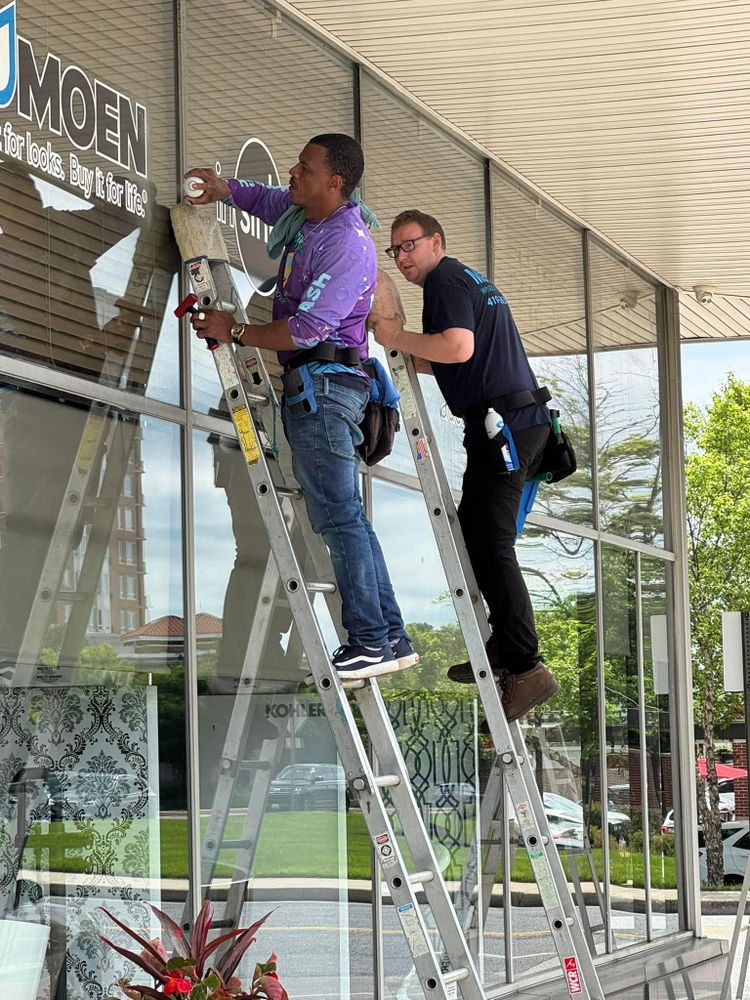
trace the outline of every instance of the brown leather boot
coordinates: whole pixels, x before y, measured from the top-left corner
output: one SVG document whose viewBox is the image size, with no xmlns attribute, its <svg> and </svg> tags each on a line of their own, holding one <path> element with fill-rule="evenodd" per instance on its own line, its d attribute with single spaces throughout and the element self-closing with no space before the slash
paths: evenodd
<svg viewBox="0 0 750 1000">
<path fill-rule="evenodd" d="M 532 669 L 521 674 L 508 674 L 503 685 L 502 705 L 508 722 L 512 722 L 524 715 L 534 707 L 545 702 L 554 696 L 560 690 L 560 684 L 543 662 Z"/>
<path fill-rule="evenodd" d="M 456 683 L 465 684 L 471 684 L 475 683 L 475 678 L 471 663 L 468 660 L 462 663 L 455 664 L 448 668 L 447 675 L 448 679 Z M 500 683 L 502 683 L 503 676 L 506 672 L 505 668 L 501 666 L 494 645 L 493 639 L 491 636 L 485 644 L 485 648 L 492 672 Z"/>
</svg>

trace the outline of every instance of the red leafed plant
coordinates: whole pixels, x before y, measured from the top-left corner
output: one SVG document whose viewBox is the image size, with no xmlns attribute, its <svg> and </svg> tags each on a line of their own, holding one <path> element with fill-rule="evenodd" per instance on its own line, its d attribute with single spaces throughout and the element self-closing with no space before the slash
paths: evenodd
<svg viewBox="0 0 750 1000">
<path fill-rule="evenodd" d="M 247 948 L 256 940 L 255 933 L 269 917 L 270 912 L 247 928 L 240 928 L 221 935 L 209 943 L 208 936 L 213 917 L 213 906 L 206 898 L 196 919 L 192 934 L 186 935 L 177 923 L 155 906 L 150 907 L 161 923 L 164 935 L 173 948 L 172 956 L 160 938 L 148 941 L 121 922 L 110 911 L 102 908 L 112 921 L 140 945 L 142 950 L 138 953 L 119 946 L 101 935 L 102 940 L 120 954 L 138 966 L 154 980 L 155 986 L 135 984 L 126 979 L 118 980 L 118 986 L 129 1000 L 148 1000 L 170 997 L 179 1000 L 290 1000 L 278 977 L 274 952 L 265 963 L 257 963 L 249 989 L 244 987 L 234 973 Z M 223 945 L 231 941 L 232 945 L 227 947 L 215 964 L 209 964 L 209 958 Z M 115 996 L 106 1000 L 119 1000 Z"/>
</svg>

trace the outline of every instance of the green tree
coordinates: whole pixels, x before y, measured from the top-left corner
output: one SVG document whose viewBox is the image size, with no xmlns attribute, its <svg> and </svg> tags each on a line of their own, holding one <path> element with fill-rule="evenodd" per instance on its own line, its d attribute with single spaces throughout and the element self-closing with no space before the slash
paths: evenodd
<svg viewBox="0 0 750 1000">
<path fill-rule="evenodd" d="M 724 692 L 721 628 L 721 612 L 750 610 L 750 405 L 750 386 L 731 375 L 705 408 L 688 405 L 685 412 L 688 560 L 690 586 L 695 716 L 702 729 L 707 769 L 708 808 L 705 795 L 698 795 L 699 817 L 704 826 L 707 851 L 708 882 L 717 885 L 724 879 L 716 763 L 716 734 L 742 714 L 741 695 Z"/>
</svg>

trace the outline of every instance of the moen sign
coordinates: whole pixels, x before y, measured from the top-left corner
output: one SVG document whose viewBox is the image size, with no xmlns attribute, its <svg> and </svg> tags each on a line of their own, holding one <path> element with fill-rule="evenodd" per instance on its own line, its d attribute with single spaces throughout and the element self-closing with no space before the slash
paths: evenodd
<svg viewBox="0 0 750 1000">
<path fill-rule="evenodd" d="M 147 116 L 145 107 L 109 85 L 89 75 L 78 66 L 64 63 L 57 55 L 47 51 L 43 62 L 37 59 L 31 42 L 19 35 L 16 29 L 16 0 L 0 9 L 0 110 L 14 105 L 19 117 L 56 135 L 63 136 L 78 150 L 94 150 L 98 156 L 126 170 L 132 170 L 144 178 L 147 171 Z M 33 140 L 29 131 L 24 135 L 13 129 L 15 153 L 3 146 L 5 152 L 38 167 L 43 159 L 42 170 L 60 179 L 66 179 L 63 159 L 48 142 L 43 146 Z"/>
</svg>

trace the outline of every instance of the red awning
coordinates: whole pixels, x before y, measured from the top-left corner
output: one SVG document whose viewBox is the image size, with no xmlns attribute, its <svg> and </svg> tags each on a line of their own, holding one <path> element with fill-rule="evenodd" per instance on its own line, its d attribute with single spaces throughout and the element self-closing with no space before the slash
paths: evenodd
<svg viewBox="0 0 750 1000">
<path fill-rule="evenodd" d="M 726 778 L 730 779 L 747 777 L 748 773 L 746 769 L 738 768 L 727 765 L 717 762 L 716 767 L 717 778 Z M 702 778 L 706 779 L 707 767 L 705 758 L 698 758 L 697 761 L 699 773 Z"/>
</svg>

